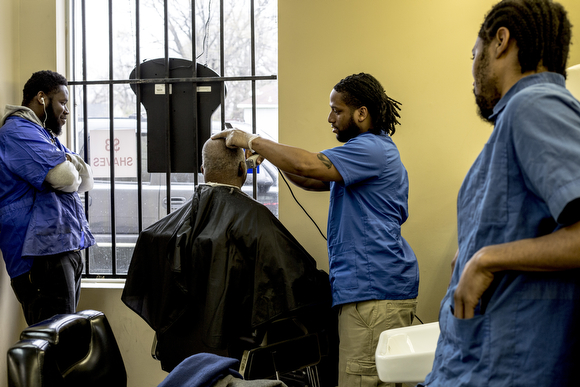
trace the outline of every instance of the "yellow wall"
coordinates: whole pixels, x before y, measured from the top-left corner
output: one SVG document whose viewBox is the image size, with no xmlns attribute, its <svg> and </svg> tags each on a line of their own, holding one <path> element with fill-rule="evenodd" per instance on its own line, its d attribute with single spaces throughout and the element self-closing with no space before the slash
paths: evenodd
<svg viewBox="0 0 580 387">
<path fill-rule="evenodd" d="M 496 0 L 405 0 L 279 0 L 279 72 L 280 138 L 281 142 L 317 151 L 338 145 L 325 119 L 328 113 L 328 96 L 335 83 L 346 75 L 362 71 L 371 73 L 380 80 L 390 96 L 402 102 L 402 123 L 394 137 L 410 176 L 410 217 L 402 232 L 418 256 L 421 274 L 418 315 L 425 322 L 436 321 L 438 306 L 449 280 L 450 262 L 456 249 L 455 198 L 463 177 L 492 130 L 477 118 L 473 101 L 470 56 L 476 34 L 486 12 Z M 33 71 L 51 69 L 66 73 L 62 46 L 57 52 L 56 43 L 64 34 L 62 16 L 65 0 L 1 0 L 0 5 L 1 22 L 0 105 L 20 102 L 22 86 Z M 83 289 L 79 309 L 94 308 L 106 313 L 117 336 L 129 374 L 129 386 L 155 386 L 166 376 L 149 354 L 153 330 L 120 302 L 120 289 Z M 280 219 L 317 260 L 321 268 L 328 268 L 325 242 L 310 221 L 293 201 L 287 189 L 281 187 Z M 328 202 L 328 194 L 306 192 L 293 189 L 298 198 L 325 233 Z M 562 0 L 576 29 L 580 37 L 580 1 Z M 575 39 L 578 43 L 572 47 L 570 65 L 580 63 L 580 41 Z M 6 332 L 7 322 L 6 313 L 1 313 L 0 332 Z M 3 361 L 0 365 L 0 377 L 6 365 Z M 1 378 L 0 386 L 4 386 L 6 378 Z"/>
<path fill-rule="evenodd" d="M 5 103 L 13 104 L 19 97 L 17 78 L 18 57 L 18 3 L 10 1 L 0 1 L 0 15 L 2 15 L 2 22 L 0 22 L 0 51 L 2 55 L 0 61 L 0 114 L 3 115 Z M 0 263 L 0 386 L 6 386 L 7 381 L 6 368 L 6 351 L 15 341 L 24 325 L 24 319 L 19 309 L 19 305 L 12 291 L 10 284 L 10 279 L 5 269 L 3 259 Z M 0 259 L 2 254 L 0 251 Z"/>
<path fill-rule="evenodd" d="M 0 49 L 3 54 L 0 63 L 0 112 L 3 113 L 3 108 L 6 103 L 12 103 L 18 96 L 15 79 L 16 73 L 17 62 L 16 58 L 18 40 L 17 27 L 17 5 L 13 2 L 3 2 L 0 3 L 0 13 L 4 19 L 0 25 L 0 36 L 3 36 L 0 40 Z"/>
<path fill-rule="evenodd" d="M 366 72 L 373 74 L 383 85 L 390 96 L 402 103 L 401 124 L 393 138 L 399 149 L 410 178 L 409 219 L 403 229 L 403 236 L 408 240 L 418 257 L 420 268 L 420 285 L 418 315 L 424 322 L 436 321 L 440 302 L 450 278 L 450 262 L 456 252 L 456 195 L 465 174 L 491 132 L 491 127 L 478 119 L 472 91 L 471 50 L 484 15 L 496 1 L 492 0 L 465 1 L 396 0 L 279 0 L 279 72 L 280 142 L 316 151 L 338 145 L 327 121 L 329 93 L 336 82 L 351 73 Z M 325 242 L 285 189 L 281 189 L 280 219 L 324 268 L 328 267 Z M 294 189 L 298 199 L 325 233 L 328 202 L 328 194 L 304 192 Z M 575 28 L 576 36 L 580 36 L 580 2 L 576 0 L 561 0 Z M 572 47 L 569 65 L 580 63 L 580 40 L 573 38 L 576 43 Z"/>
</svg>

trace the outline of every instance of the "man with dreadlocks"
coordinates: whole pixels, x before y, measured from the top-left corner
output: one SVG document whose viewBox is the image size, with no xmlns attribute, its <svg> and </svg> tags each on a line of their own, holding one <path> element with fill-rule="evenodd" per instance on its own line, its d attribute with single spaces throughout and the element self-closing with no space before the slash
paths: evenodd
<svg viewBox="0 0 580 387">
<path fill-rule="evenodd" d="M 441 330 L 432 372 L 426 377 L 425 386 L 577 386 L 580 340 L 580 175 L 580 104 L 565 87 L 566 66 L 571 36 L 571 27 L 564 7 L 549 0 L 504 0 L 493 7 L 482 24 L 473 51 L 474 92 L 481 117 L 495 125 L 490 138 L 466 176 L 458 196 L 458 248 L 451 282 L 441 305 L 439 321 Z"/>
<path fill-rule="evenodd" d="M 362 73 L 346 77 L 335 85 L 330 95 L 330 112 L 328 120 L 337 139 L 345 145 L 315 153 L 284 145 L 238 130 L 223 131 L 212 138 L 226 138 L 226 144 L 255 151 L 278 167 L 295 184 L 307 190 L 330 191 L 330 205 L 328 219 L 328 248 L 331 286 L 334 306 L 338 308 L 340 345 L 339 352 L 339 386 L 371 386 L 386 385 L 378 379 L 374 358 L 380 333 L 387 329 L 411 325 L 414 317 L 419 278 L 417 260 L 410 246 L 401 235 L 401 225 L 407 220 L 408 178 L 397 149 L 391 138 L 398 120 L 399 103 L 388 97 L 380 83 L 371 75 Z"/>
</svg>

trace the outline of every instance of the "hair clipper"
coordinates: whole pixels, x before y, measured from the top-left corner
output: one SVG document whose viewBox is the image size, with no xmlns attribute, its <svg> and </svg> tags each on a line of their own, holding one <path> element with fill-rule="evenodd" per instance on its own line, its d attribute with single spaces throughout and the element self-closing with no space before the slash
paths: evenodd
<svg viewBox="0 0 580 387">
<path fill-rule="evenodd" d="M 246 159 L 246 163 L 247 169 L 252 169 L 256 167 L 257 165 L 256 163 L 258 158 L 260 155 L 256 153 L 254 153 L 254 154 Z"/>
</svg>

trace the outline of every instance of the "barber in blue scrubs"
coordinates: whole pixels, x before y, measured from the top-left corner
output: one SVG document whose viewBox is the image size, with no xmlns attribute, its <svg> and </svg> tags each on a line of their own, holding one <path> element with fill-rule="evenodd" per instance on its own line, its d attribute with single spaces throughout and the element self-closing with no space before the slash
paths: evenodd
<svg viewBox="0 0 580 387">
<path fill-rule="evenodd" d="M 295 184 L 307 190 L 330 191 L 330 204 L 328 218 L 328 243 L 330 278 L 334 305 L 338 310 L 339 346 L 338 387 L 356 386 L 367 387 L 388 385 L 379 380 L 374 359 L 380 333 L 384 330 L 411 325 L 415 314 L 419 281 L 418 264 L 414 252 L 401 234 L 401 225 L 407 220 L 408 176 L 392 138 L 397 123 L 399 103 L 387 96 L 381 84 L 372 75 L 362 73 L 348 76 L 335 85 L 330 94 L 330 113 L 327 119 L 338 141 L 346 144 L 317 153 L 281 144 L 238 130 L 223 131 L 212 138 L 225 137 L 227 146 L 236 146 L 255 151 L 278 167 Z"/>
<path fill-rule="evenodd" d="M 67 107 L 68 99 L 67 80 L 60 74 L 50 71 L 40 71 L 33 74 L 24 86 L 22 106 L 7 105 L 6 113 L 0 122 L 0 203 L 0 246 L 13 289 L 22 306 L 26 320 L 29 325 L 62 313 L 74 313 L 80 297 L 80 283 L 83 266 L 80 250 L 94 244 L 78 193 L 90 190 L 93 184 L 91 169 L 80 156 L 67 149 L 58 139 L 69 112 Z"/>
<path fill-rule="evenodd" d="M 458 196 L 458 248 L 451 283 L 439 309 L 441 331 L 432 372 L 426 377 L 425 386 L 578 386 L 578 365 L 580 361 L 580 181 L 580 103 L 565 87 L 566 64 L 570 47 L 571 27 L 564 9 L 560 4 L 545 0 L 505 0 L 495 5 L 485 18 L 473 49 L 474 92 L 481 117 L 494 125 L 491 136 L 465 178 Z"/>
</svg>

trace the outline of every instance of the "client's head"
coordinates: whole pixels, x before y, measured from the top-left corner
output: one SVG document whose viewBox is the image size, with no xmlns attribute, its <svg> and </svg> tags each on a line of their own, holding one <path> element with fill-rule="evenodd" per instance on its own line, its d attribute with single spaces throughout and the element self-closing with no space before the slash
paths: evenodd
<svg viewBox="0 0 580 387">
<path fill-rule="evenodd" d="M 202 161 L 201 172 L 203 173 L 205 182 L 209 182 L 234 185 L 241 188 L 246 179 L 247 171 L 244 152 L 241 148 L 230 148 L 226 147 L 224 139 L 218 139 L 214 140 L 210 139 L 204 144 L 202 151 Z"/>
</svg>

